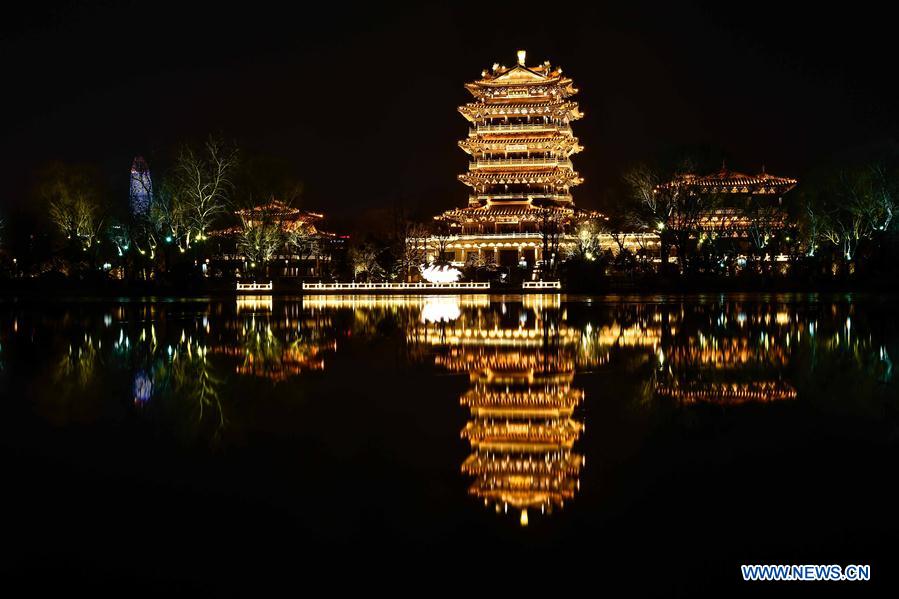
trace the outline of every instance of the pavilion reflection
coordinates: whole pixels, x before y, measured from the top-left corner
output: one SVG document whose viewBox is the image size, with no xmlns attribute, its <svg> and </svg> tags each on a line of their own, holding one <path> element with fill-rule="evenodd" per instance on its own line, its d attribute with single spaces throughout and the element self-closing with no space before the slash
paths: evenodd
<svg viewBox="0 0 899 599">
<path fill-rule="evenodd" d="M 236 318 L 224 320 L 217 335 L 210 343 L 208 350 L 212 355 L 221 356 L 233 369 L 237 375 L 261 378 L 274 382 L 281 382 L 308 371 L 319 371 L 325 368 L 325 353 L 337 350 L 337 341 L 332 329 L 332 319 L 326 314 L 309 314 L 297 302 L 284 303 L 276 313 L 270 296 L 250 297 L 238 298 Z"/>
<path fill-rule="evenodd" d="M 583 399 L 583 391 L 573 386 L 580 332 L 569 326 L 557 298 L 528 304 L 503 302 L 482 306 L 474 306 L 460 302 L 452 309 L 446 306 L 439 310 L 423 308 L 420 321 L 409 329 L 408 338 L 412 343 L 427 346 L 436 351 L 435 363 L 452 372 L 467 372 L 471 383 L 459 402 L 469 410 L 469 420 L 460 434 L 471 446 L 471 453 L 461 466 L 462 472 L 473 478 L 468 492 L 499 512 L 516 511 L 523 526 L 528 524 L 530 512 L 550 513 L 575 496 L 585 457 L 573 450 L 585 427 L 575 414 Z"/>
<path fill-rule="evenodd" d="M 756 305 L 750 309 L 736 302 L 715 307 L 706 307 L 702 310 L 678 308 L 676 312 L 667 314 L 667 326 L 663 328 L 663 338 L 657 352 L 658 368 L 655 379 L 656 392 L 660 398 L 673 400 L 682 405 L 709 403 L 728 406 L 749 403 L 767 403 L 795 399 L 798 391 L 789 380 L 793 348 L 808 326 L 792 311 L 784 307 Z"/>
</svg>

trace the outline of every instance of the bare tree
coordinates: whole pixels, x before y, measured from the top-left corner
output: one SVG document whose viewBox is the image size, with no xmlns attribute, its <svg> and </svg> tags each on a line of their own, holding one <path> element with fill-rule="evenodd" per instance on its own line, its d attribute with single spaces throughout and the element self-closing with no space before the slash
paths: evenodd
<svg viewBox="0 0 899 599">
<path fill-rule="evenodd" d="M 868 175 L 871 179 L 870 188 L 871 198 L 874 205 L 874 228 L 879 231 L 888 231 L 893 223 L 893 219 L 899 209 L 899 190 L 897 190 L 897 182 L 893 179 L 884 165 L 878 163 L 871 167 Z"/>
<path fill-rule="evenodd" d="M 178 199 L 178 195 L 173 182 L 165 180 L 162 185 L 157 187 L 157 196 L 151 204 L 149 214 L 149 223 L 164 243 L 169 244 L 174 243 L 182 253 L 188 249 L 187 242 L 190 238 L 188 232 L 190 227 L 186 204 Z"/>
<path fill-rule="evenodd" d="M 285 234 L 285 246 L 296 254 L 300 261 L 304 262 L 313 258 L 317 259 L 322 255 L 323 248 L 321 236 L 315 232 L 312 228 L 304 224 L 300 224 L 288 229 Z"/>
<path fill-rule="evenodd" d="M 805 196 L 803 201 L 802 212 L 799 222 L 801 234 L 805 247 L 805 255 L 812 258 L 816 255 L 821 242 L 827 239 L 825 232 L 829 227 L 829 223 L 830 215 L 819 209 L 811 197 Z"/>
<path fill-rule="evenodd" d="M 559 259 L 559 243 L 563 230 L 563 223 L 565 216 L 563 212 L 548 205 L 540 209 L 538 217 L 538 230 L 541 236 L 542 250 L 541 277 L 555 277 Z"/>
<path fill-rule="evenodd" d="M 286 240 L 284 233 L 283 211 L 271 202 L 240 211 L 240 226 L 237 237 L 237 250 L 250 261 L 253 268 L 258 264 L 262 271 L 284 245 Z"/>
<path fill-rule="evenodd" d="M 361 277 L 369 282 L 383 280 L 385 273 L 383 268 L 378 261 L 382 251 L 370 242 L 365 242 L 351 248 L 349 254 L 349 260 L 352 268 L 354 281 Z"/>
<path fill-rule="evenodd" d="M 406 282 L 411 282 L 414 275 L 427 260 L 427 247 L 429 232 L 425 226 L 419 223 L 408 222 L 404 224 L 403 231 L 402 247 L 399 258 L 399 267 L 401 276 L 405 278 Z"/>
<path fill-rule="evenodd" d="M 435 263 L 439 264 L 443 264 L 447 263 L 446 256 L 449 250 L 449 245 L 452 240 L 452 233 L 449 224 L 445 221 L 439 220 L 434 222 L 431 229 L 430 239 L 433 244 L 435 255 Z"/>
<path fill-rule="evenodd" d="M 176 162 L 174 173 L 174 185 L 171 210 L 183 220 L 183 229 L 179 227 L 180 236 L 183 240 L 183 249 L 190 249 L 192 241 L 202 241 L 215 218 L 225 210 L 233 186 L 230 176 L 237 163 L 237 148 L 227 146 L 217 138 L 210 138 L 205 144 L 202 150 L 196 151 L 189 146 L 183 147 Z"/>
<path fill-rule="evenodd" d="M 61 165 L 54 165 L 48 172 L 41 186 L 40 192 L 47 203 L 48 215 L 50 219 L 71 245 L 86 251 L 95 244 L 102 226 L 100 207 L 96 191 L 85 175 L 77 169 Z"/>
<path fill-rule="evenodd" d="M 574 244 L 567 253 L 567 258 L 577 260 L 589 262 L 595 261 L 600 255 L 602 251 L 600 236 L 603 231 L 601 226 L 596 220 L 593 219 L 582 222 L 578 227 Z"/>
<path fill-rule="evenodd" d="M 624 179 L 629 186 L 635 204 L 631 213 L 631 221 L 640 231 L 657 233 L 660 239 L 662 264 L 667 266 L 669 249 L 672 245 L 677 251 L 679 268 L 684 272 L 689 266 L 689 259 L 699 240 L 700 224 L 703 214 L 715 207 L 718 202 L 717 196 L 691 188 L 689 175 L 695 170 L 691 162 L 685 160 L 675 171 L 667 175 L 644 165 L 639 165 L 625 174 Z"/>
<path fill-rule="evenodd" d="M 767 198 L 760 198 L 753 196 L 749 198 L 747 209 L 745 213 L 749 224 L 747 232 L 750 240 L 753 254 L 761 263 L 768 266 L 763 270 L 770 270 L 773 260 L 773 255 L 769 261 L 766 257 L 771 249 L 770 244 L 777 234 L 784 226 L 784 212 Z"/>
<path fill-rule="evenodd" d="M 641 164 L 626 172 L 623 179 L 630 189 L 632 199 L 634 203 L 628 213 L 628 219 L 633 228 L 641 232 L 652 232 L 658 234 L 660 239 L 660 251 L 663 268 L 667 265 L 671 242 L 671 224 L 676 212 L 676 199 L 677 189 L 662 186 L 667 182 L 657 171 L 645 165 Z"/>
<path fill-rule="evenodd" d="M 831 209 L 825 208 L 819 212 L 819 218 L 824 223 L 823 236 L 839 249 L 844 261 L 851 262 L 854 258 L 860 242 L 890 228 L 895 210 L 894 197 L 884 169 L 879 164 L 840 173 L 836 187 L 836 201 Z"/>
</svg>

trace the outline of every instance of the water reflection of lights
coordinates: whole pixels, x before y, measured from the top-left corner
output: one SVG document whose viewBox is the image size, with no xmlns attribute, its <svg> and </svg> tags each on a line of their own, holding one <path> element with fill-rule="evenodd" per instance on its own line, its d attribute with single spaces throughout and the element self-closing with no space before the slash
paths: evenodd
<svg viewBox="0 0 899 599">
<path fill-rule="evenodd" d="M 458 319 L 461 314 L 461 303 L 458 297 L 451 296 L 428 297 L 421 309 L 421 321 L 425 323 L 432 322 L 449 322 Z"/>
<path fill-rule="evenodd" d="M 142 405 L 147 403 L 151 399 L 153 391 L 153 382 L 149 375 L 145 371 L 140 371 L 134 375 L 133 390 L 134 403 L 137 405 Z"/>
<path fill-rule="evenodd" d="M 252 312 L 271 312 L 273 308 L 273 300 L 271 295 L 241 295 L 236 298 L 238 314 L 245 311 Z"/>
<path fill-rule="evenodd" d="M 303 307 L 308 308 L 324 309 L 333 308 L 347 308 L 363 310 L 373 308 L 420 308 L 430 301 L 441 298 L 452 297 L 459 307 L 490 307 L 490 296 L 482 294 L 478 295 L 433 296 L 421 295 L 407 295 L 389 296 L 372 294 L 368 295 L 311 295 L 303 297 Z"/>
<path fill-rule="evenodd" d="M 543 308 L 503 302 L 495 314 L 464 308 L 451 324 L 426 322 L 408 333 L 408 341 L 439 348 L 434 361 L 452 372 L 468 372 L 472 386 L 459 400 L 468 409 L 470 418 L 460 435 L 469 442 L 472 451 L 460 470 L 472 479 L 468 492 L 502 514 L 514 509 L 522 526 L 530 524 L 530 512 L 546 513 L 561 507 L 577 493 L 584 458 L 572 449 L 585 428 L 575 416 L 575 409 L 583 400 L 583 391 L 571 387 L 580 344 L 580 331 L 558 321 L 558 309 L 546 320 Z"/>
<path fill-rule="evenodd" d="M 797 395 L 796 389 L 784 381 L 757 381 L 744 383 L 691 381 L 686 383 L 676 382 L 657 384 L 657 392 L 660 396 L 673 398 L 684 404 L 701 402 L 725 405 L 736 405 L 749 402 L 756 402 L 763 403 L 795 399 Z"/>
<path fill-rule="evenodd" d="M 856 309 L 731 303 L 713 306 L 634 304 L 557 304 L 557 296 L 493 299 L 480 296 L 311 296 L 301 302 L 278 301 L 273 311 L 270 296 L 255 304 L 252 295 L 239 298 L 235 315 L 234 304 L 212 304 L 193 309 L 114 308 L 79 318 L 77 311 L 55 324 L 65 337 L 57 349 L 53 383 L 76 394 L 105 383 L 102 374 L 114 368 L 127 369 L 121 399 L 154 413 L 176 404 L 192 406 L 223 423 L 229 400 L 228 385 L 240 376 L 280 381 L 322 368 L 341 335 L 393 335 L 400 326 L 415 358 L 426 356 L 444 369 L 469 375 L 469 388 L 460 399 L 468 420 L 463 436 L 471 449 L 462 469 L 470 483 L 469 492 L 494 508 L 519 514 L 524 522 L 534 522 L 534 513 L 555 509 L 576 496 L 583 458 L 576 453 L 583 428 L 578 415 L 584 397 L 574 386 L 574 373 L 605 364 L 629 369 L 628 376 L 642 377 L 640 404 L 648 407 L 654 399 L 689 410 L 698 404 L 733 406 L 749 403 L 766 404 L 811 396 L 834 379 L 828 370 L 842 369 L 851 382 L 893 384 L 893 338 L 875 325 L 874 317 Z M 23 342 L 41 325 L 24 316 L 1 322 L 4 360 L 16 340 Z M 595 376 L 605 376 L 612 369 L 595 369 Z"/>
<path fill-rule="evenodd" d="M 550 294 L 528 294 L 521 296 L 522 305 L 528 308 L 536 309 L 553 308 L 559 308 L 561 305 L 561 294 Z"/>
</svg>

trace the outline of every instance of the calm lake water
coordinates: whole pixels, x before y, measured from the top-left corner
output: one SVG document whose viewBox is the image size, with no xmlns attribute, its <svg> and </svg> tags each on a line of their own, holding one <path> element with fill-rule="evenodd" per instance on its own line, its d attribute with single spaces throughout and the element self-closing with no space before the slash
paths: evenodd
<svg viewBox="0 0 899 599">
<path fill-rule="evenodd" d="M 0 457 L 4 475 L 3 573 L 20 580 L 216 589 L 284 583 L 299 587 L 339 565 L 345 580 L 376 573 L 370 584 L 403 586 L 411 572 L 441 575 L 441 587 L 591 584 L 597 590 L 629 578 L 634 590 L 688 595 L 717 586 L 740 588 L 740 563 L 871 564 L 874 584 L 894 583 L 899 512 L 896 487 L 899 441 L 899 320 L 894 299 L 824 295 L 569 298 L 540 296 L 238 298 L 153 301 L 0 302 Z"/>
</svg>

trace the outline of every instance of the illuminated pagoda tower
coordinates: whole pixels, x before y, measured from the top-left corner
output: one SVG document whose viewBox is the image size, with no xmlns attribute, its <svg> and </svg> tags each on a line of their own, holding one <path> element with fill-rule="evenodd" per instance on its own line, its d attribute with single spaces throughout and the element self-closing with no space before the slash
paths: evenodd
<svg viewBox="0 0 899 599">
<path fill-rule="evenodd" d="M 146 216 L 149 212 L 150 204 L 152 196 L 152 180 L 150 170 L 148 164 L 142 156 L 136 156 L 133 161 L 130 174 L 130 207 L 133 216 Z"/>
<path fill-rule="evenodd" d="M 583 399 L 583 392 L 573 387 L 580 333 L 551 317 L 546 319 L 544 309 L 509 311 L 514 320 L 498 318 L 494 311 L 464 309 L 452 323 L 431 323 L 413 334 L 414 339 L 442 348 L 434 360 L 449 371 L 469 373 L 471 384 L 460 403 L 470 411 L 470 418 L 460 435 L 469 442 L 472 451 L 461 467 L 463 473 L 472 477 L 469 493 L 500 512 L 516 511 L 523 526 L 528 524 L 529 512 L 549 513 L 574 497 L 579 487 L 579 477 L 585 458 L 572 449 L 583 431 L 583 424 L 576 419 L 575 410 Z"/>
<path fill-rule="evenodd" d="M 524 50 L 518 52 L 517 64 L 511 67 L 495 64 L 490 71 L 483 71 L 480 79 L 465 85 L 475 100 L 458 108 L 471 125 L 468 137 L 458 144 L 470 156 L 469 169 L 458 178 L 471 189 L 467 207 L 446 211 L 436 218 L 449 224 L 452 233 L 450 242 L 442 247 L 443 257 L 459 265 L 475 260 L 504 266 L 533 265 L 552 259 L 565 244 L 571 242 L 574 226 L 579 218 L 594 214 L 576 210 L 570 190 L 582 182 L 571 161 L 571 156 L 582 149 L 572 131 L 571 122 L 583 117 L 576 102 L 569 99 L 578 91 L 570 79 L 562 75 L 562 69 L 548 63 L 528 67 Z M 438 258 L 431 247 L 431 258 Z"/>
</svg>

